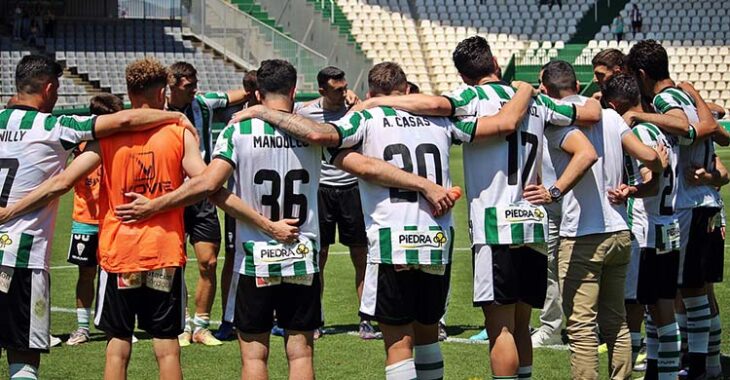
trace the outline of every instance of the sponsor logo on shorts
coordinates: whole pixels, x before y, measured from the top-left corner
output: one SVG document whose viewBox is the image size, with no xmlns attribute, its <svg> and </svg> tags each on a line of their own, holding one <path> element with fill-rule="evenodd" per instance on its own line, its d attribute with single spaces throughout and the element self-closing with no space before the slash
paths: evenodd
<svg viewBox="0 0 730 380">
<path fill-rule="evenodd" d="M 402 248 L 407 249 L 430 248 L 442 248 L 448 241 L 446 234 L 442 231 L 403 231 L 397 235 L 398 243 Z"/>
<path fill-rule="evenodd" d="M 0 236 L 0 249 L 3 249 L 7 247 L 8 246 L 12 245 L 13 241 L 12 240 L 8 234 L 4 234 Z"/>
<path fill-rule="evenodd" d="M 545 217 L 545 213 L 541 209 L 537 208 L 512 207 L 504 209 L 504 219 L 509 222 L 513 223 L 518 222 L 523 222 L 532 221 L 539 222 Z"/>
<path fill-rule="evenodd" d="M 261 249 L 261 260 L 265 262 L 277 262 L 284 261 L 292 259 L 303 259 L 309 252 L 309 248 L 305 244 L 301 243 L 292 248 L 281 246 L 276 247 L 272 248 L 265 248 Z"/>
</svg>

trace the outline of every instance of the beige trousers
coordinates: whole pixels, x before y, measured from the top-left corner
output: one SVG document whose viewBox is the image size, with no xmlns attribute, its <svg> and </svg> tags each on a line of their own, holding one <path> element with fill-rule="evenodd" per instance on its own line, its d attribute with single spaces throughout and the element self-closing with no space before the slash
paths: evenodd
<svg viewBox="0 0 730 380">
<path fill-rule="evenodd" d="M 631 237 L 628 231 L 588 235 L 575 238 L 561 238 L 558 256 L 559 279 L 564 313 L 567 319 L 566 325 L 571 353 L 571 374 L 573 379 L 584 380 L 598 379 L 598 342 L 596 334 L 600 325 L 600 332 L 609 349 L 610 369 L 610 379 L 630 379 L 632 370 L 630 336 L 625 318 L 624 289 L 627 270 L 631 254 Z"/>
</svg>

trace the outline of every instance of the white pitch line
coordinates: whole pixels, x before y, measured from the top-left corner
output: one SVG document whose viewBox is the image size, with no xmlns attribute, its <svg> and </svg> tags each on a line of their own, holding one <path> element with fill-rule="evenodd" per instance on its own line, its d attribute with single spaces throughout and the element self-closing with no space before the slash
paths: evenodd
<svg viewBox="0 0 730 380">
<path fill-rule="evenodd" d="M 75 265 L 61 265 L 57 266 L 52 266 L 48 268 L 52 270 L 67 269 L 71 269 L 79 267 Z M 329 253 L 329 255 L 349 255 L 349 251 L 334 251 Z M 471 251 L 471 248 L 454 248 L 454 251 Z M 194 257 L 192 257 L 187 259 L 188 262 L 197 262 L 197 259 Z M 220 257 L 217 261 L 224 261 L 226 257 Z"/>
</svg>

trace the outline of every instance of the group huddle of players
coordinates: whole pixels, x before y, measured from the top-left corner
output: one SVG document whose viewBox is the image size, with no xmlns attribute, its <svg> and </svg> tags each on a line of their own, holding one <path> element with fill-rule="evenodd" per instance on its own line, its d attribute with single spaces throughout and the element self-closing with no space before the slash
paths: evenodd
<svg viewBox="0 0 730 380">
<path fill-rule="evenodd" d="M 215 264 L 220 236 L 216 205 L 235 221 L 227 243 L 235 258 L 226 262 L 232 276 L 223 280 L 225 321 L 236 330 L 241 350 L 243 379 L 266 379 L 271 327 L 283 328 L 290 378 L 314 378 L 313 349 L 316 332 L 323 326 L 321 272 L 337 223 L 341 241 L 351 249 L 360 301 L 361 336 L 373 333 L 369 320 L 377 321 L 385 344 L 387 380 L 444 378 L 444 362 L 439 343 L 439 321 L 446 313 L 455 233 L 451 209 L 462 193 L 450 182 L 450 145 L 463 143 L 464 171 L 473 259 L 474 305 L 482 308 L 489 340 L 492 377 L 498 379 L 532 378 L 531 310 L 545 305 L 549 271 L 559 278 L 571 355 L 572 378 L 598 378 L 596 329 L 609 345 L 612 378 L 630 378 L 633 365 L 630 329 L 638 318 L 623 296 L 637 300 L 639 329 L 646 310 L 647 379 L 676 379 L 681 369 L 689 379 L 716 375 L 719 363 L 719 314 L 709 283 L 721 281 L 723 246 L 714 227 L 722 205 L 717 188 L 728 182 L 728 174 L 714 152 L 713 140 L 727 146 L 730 136 L 715 121 L 711 108 L 688 83 L 677 87 L 670 79 L 666 52 L 656 41 L 641 41 L 621 60 L 593 61 L 601 87 L 600 102 L 579 96 L 574 70 L 567 62 L 551 61 L 541 70 L 539 92 L 525 82 L 506 83 L 485 39 L 471 36 L 458 44 L 452 59 L 466 86 L 442 97 L 411 93 L 405 74 L 396 62 L 379 63 L 368 72 L 368 99 L 349 108 L 343 72 L 334 68 L 324 68 L 319 85 L 324 98 L 295 106 L 297 71 L 288 61 L 267 59 L 256 71 L 255 90 L 198 95 L 194 69 L 183 62 L 167 69 L 151 57 L 131 63 L 125 71 L 131 110 L 109 96 L 92 100 L 92 117 L 52 116 L 62 68 L 51 59 L 33 55 L 23 57 L 16 70 L 17 93 L 8 109 L 0 111 L 0 322 L 0 347 L 7 349 L 11 379 L 37 379 L 40 354 L 50 348 L 49 262 L 59 196 L 76 187 L 70 261 L 91 269 L 79 272 L 86 291 L 78 292 L 79 328 L 68 344 L 87 341 L 96 264 L 99 269 L 94 324 L 107 335 L 105 379 L 125 379 L 135 326 L 151 334 L 161 378 L 181 378 L 180 346 L 193 342 L 221 344 L 207 329 L 215 286 Z M 201 263 L 193 331 L 186 319 L 187 297 L 184 279 L 186 232 Z M 246 101 L 213 144 L 211 122 L 213 108 Z M 681 364 L 680 329 L 685 325 L 687 360 Z M 549 269 L 548 257 L 554 257 L 559 269 Z"/>
</svg>

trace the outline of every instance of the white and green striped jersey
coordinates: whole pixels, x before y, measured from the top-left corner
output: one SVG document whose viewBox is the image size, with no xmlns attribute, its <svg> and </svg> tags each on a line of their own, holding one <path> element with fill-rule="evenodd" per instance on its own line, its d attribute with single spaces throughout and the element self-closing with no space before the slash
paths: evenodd
<svg viewBox="0 0 730 380">
<path fill-rule="evenodd" d="M 663 133 L 656 125 L 649 123 L 639 123 L 632 128 L 632 132 L 645 144 L 654 148 L 660 143 L 667 147 L 669 164 L 660 178 L 658 187 L 660 191 L 655 196 L 640 198 L 630 198 L 627 205 L 628 223 L 641 248 L 662 248 L 664 240 L 661 232 L 664 227 L 673 225 L 677 220 L 674 214 L 674 210 L 677 194 L 677 185 L 676 178 L 678 174 L 677 170 L 679 154 L 679 146 L 677 137 Z M 637 185 L 643 182 L 640 171 L 643 166 L 640 161 L 626 155 L 626 171 L 628 175 L 628 181 L 630 185 Z"/>
<path fill-rule="evenodd" d="M 18 201 L 35 189 L 46 180 L 62 172 L 73 149 L 80 142 L 93 139 L 95 117 L 62 116 L 57 117 L 28 108 L 15 107 L 0 111 L 0 207 L 5 207 Z M 48 269 L 56 216 L 58 207 L 58 201 L 54 201 L 44 207 L 0 225 L 0 257 L 2 265 L 19 268 Z"/>
<path fill-rule="evenodd" d="M 548 123 L 558 126 L 570 126 L 575 120 L 575 106 L 571 104 L 564 104 L 541 95 L 534 99 L 521 123 L 518 131 L 505 137 L 497 137 L 463 146 L 466 193 L 469 200 L 469 213 L 473 244 L 486 244 L 504 239 L 495 238 L 487 227 L 499 221 L 491 219 L 487 209 L 516 205 L 523 200 L 523 189 L 527 184 L 537 184 L 543 155 L 543 137 Z M 501 82 L 465 88 L 447 96 L 452 105 L 455 116 L 493 116 L 511 99 L 515 92 L 513 88 Z M 529 230 L 541 223 L 535 217 L 525 221 L 521 228 L 521 218 L 510 218 L 515 224 L 515 234 L 503 244 L 511 244 L 521 237 L 535 236 L 534 231 Z"/>
<path fill-rule="evenodd" d="M 341 136 L 341 148 L 357 148 L 363 155 L 384 160 L 408 172 L 414 173 L 446 188 L 450 188 L 449 151 L 452 143 L 471 142 L 475 129 L 475 123 L 455 121 L 442 117 L 421 117 L 388 107 L 379 107 L 353 113 L 335 123 Z M 449 264 L 453 240 L 453 224 L 450 212 L 437 218 L 432 215 L 430 203 L 417 192 L 385 187 L 361 180 L 359 184 L 361 200 L 369 244 L 369 263 L 398 264 Z"/>
<path fill-rule="evenodd" d="M 228 107 L 229 101 L 227 94 L 224 92 L 208 92 L 201 94 L 196 94 L 193 101 L 187 106 L 182 109 L 175 109 L 168 104 L 168 109 L 183 112 L 193 124 L 196 128 L 200 139 L 200 152 L 206 163 L 209 163 L 212 156 L 213 146 L 213 133 L 212 129 L 214 114 L 214 110 Z"/>
<path fill-rule="evenodd" d="M 261 214 L 275 221 L 285 218 L 299 219 L 300 241 L 308 250 L 295 245 L 284 247 L 275 244 L 268 246 L 271 238 L 253 225 L 236 220 L 236 262 L 240 264 L 237 270 L 244 275 L 261 277 L 302 275 L 318 272 L 317 255 L 319 244 L 318 204 L 317 197 L 321 160 L 321 148 L 295 139 L 259 119 L 251 119 L 227 126 L 219 135 L 214 153 L 214 158 L 226 160 L 234 167 L 233 193 Z"/>
<path fill-rule="evenodd" d="M 683 209 L 699 207 L 719 207 L 721 199 L 718 192 L 711 186 L 697 186 L 687 183 L 684 174 L 692 167 L 703 167 L 708 171 L 715 170 L 715 154 L 714 145 L 711 139 L 707 139 L 698 140 L 689 145 L 680 145 L 678 172 L 682 174 L 678 176 L 678 192 L 676 204 L 676 209 Z M 673 109 L 678 109 L 683 111 L 692 125 L 696 125 L 699 121 L 694 99 L 679 88 L 669 87 L 657 94 L 653 100 L 653 105 L 656 111 L 663 114 Z"/>
</svg>

